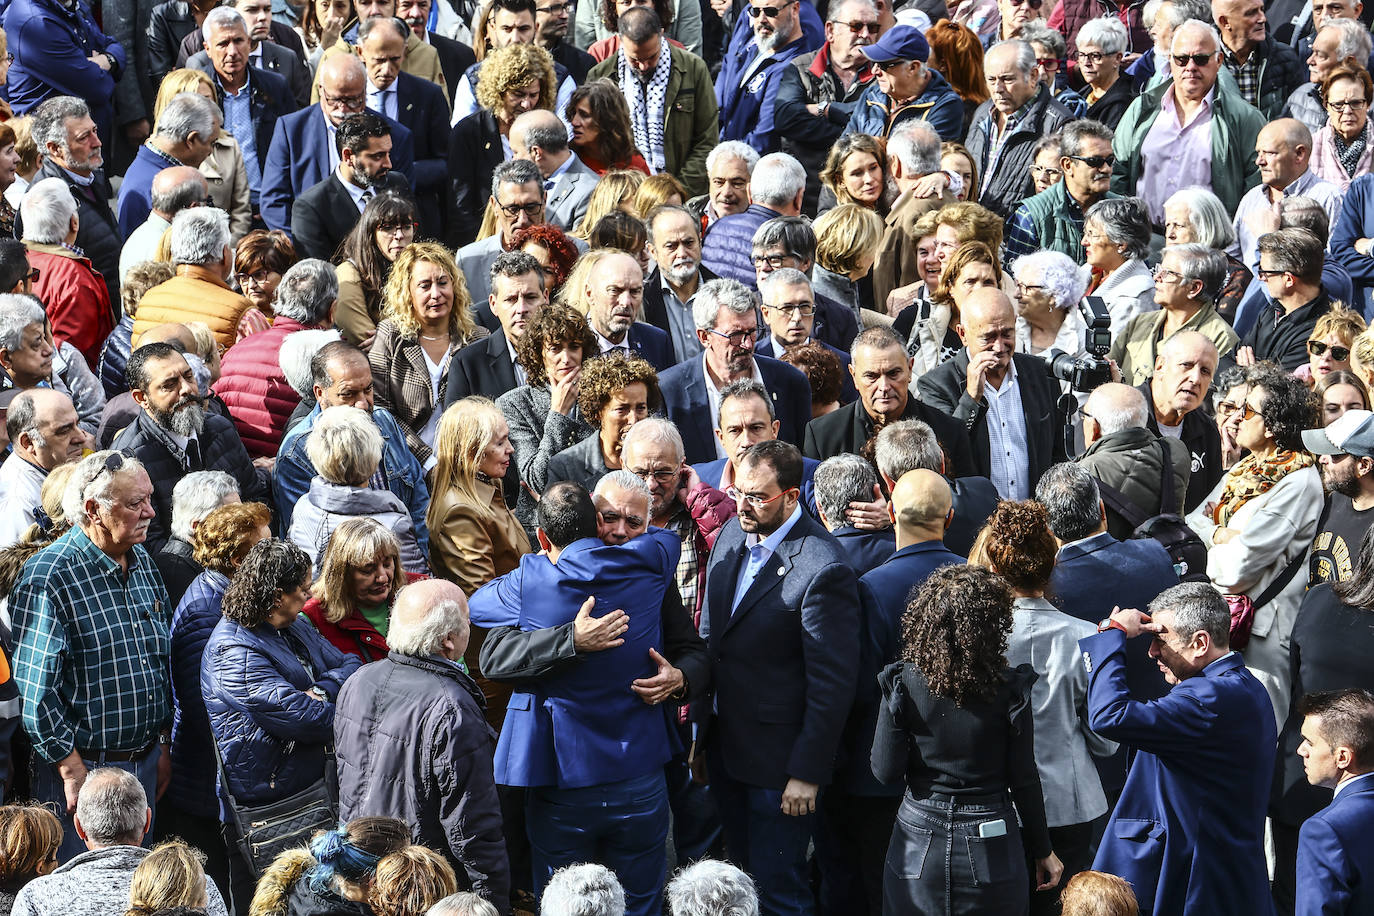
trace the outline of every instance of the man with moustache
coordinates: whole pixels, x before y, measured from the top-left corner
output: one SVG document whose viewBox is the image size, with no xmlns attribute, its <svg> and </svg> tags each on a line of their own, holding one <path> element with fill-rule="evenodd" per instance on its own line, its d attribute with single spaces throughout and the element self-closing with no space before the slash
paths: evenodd
<svg viewBox="0 0 1374 916">
<path fill-rule="evenodd" d="M 1185 512 L 1190 512 L 1199 505 L 1224 474 L 1220 435 L 1214 422 L 1199 410 L 1210 386 L 1218 358 L 1215 343 L 1199 332 L 1185 331 L 1174 334 L 1159 347 L 1153 375 L 1138 387 L 1151 407 L 1146 426 L 1152 434 L 1180 439 L 1191 454 L 1189 479 L 1184 504 Z"/>
<path fill-rule="evenodd" d="M 156 552 L 171 535 L 172 489 L 185 472 L 220 469 L 236 479 L 242 501 L 270 504 L 270 476 L 267 470 L 254 466 L 232 421 L 208 412 L 187 358 L 168 343 L 149 343 L 134 351 L 126 367 L 126 379 L 136 403 L 142 410 L 136 421 L 119 433 L 111 447 L 138 458 L 148 469 L 152 481 L 152 504 L 156 515 L 148 526 L 147 544 Z"/>
<path fill-rule="evenodd" d="M 657 268 L 646 281 L 643 299 L 644 320 L 669 334 L 675 364 L 701 354 L 703 347 L 696 334 L 692 313 L 693 302 L 702 283 L 716 279 L 716 275 L 701 264 L 701 223 L 684 207 L 664 205 L 654 208 L 645 218 L 648 235 L 648 248 Z"/>
<path fill-rule="evenodd" d="M 747 144 L 737 140 L 722 142 L 712 149 L 706 160 L 708 193 L 691 198 L 687 203 L 687 209 L 700 219 L 703 232 L 720 217 L 746 212 L 750 204 L 750 187 L 753 170 L 760 158 L 758 153 Z"/>
<path fill-rule="evenodd" d="M 1303 431 L 1304 446 L 1318 457 L 1323 483 L 1327 495 L 1312 546 L 1310 560 L 1310 581 L 1313 586 L 1321 582 L 1342 582 L 1349 579 L 1365 533 L 1374 523 L 1374 413 L 1364 410 L 1349 410 L 1326 427 Z"/>
<path fill-rule="evenodd" d="M 814 49 L 817 45 L 808 43 L 803 31 L 798 4 L 770 0 L 766 2 L 744 4 L 750 19 L 751 30 L 736 31 L 725 54 L 722 70 L 715 84 L 722 140 L 743 140 L 762 155 L 776 150 L 779 141 L 774 114 L 778 86 L 789 62 L 800 54 Z"/>
</svg>

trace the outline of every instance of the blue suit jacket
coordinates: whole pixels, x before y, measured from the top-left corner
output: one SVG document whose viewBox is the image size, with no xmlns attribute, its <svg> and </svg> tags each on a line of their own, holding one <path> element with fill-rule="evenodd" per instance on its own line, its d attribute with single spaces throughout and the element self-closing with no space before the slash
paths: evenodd
<svg viewBox="0 0 1374 916">
<path fill-rule="evenodd" d="M 693 464 L 711 461 L 717 457 L 714 428 L 718 418 L 711 415 L 702 359 L 697 357 L 672 367 L 659 376 L 666 414 L 677 426 L 683 437 L 687 462 Z M 800 371 L 778 360 L 755 356 L 764 385 L 772 397 L 774 411 L 780 423 L 778 438 L 801 447 L 806 426 L 811 418 L 811 395 L 809 383 Z M 672 352 L 664 334 L 666 352 Z"/>
<path fill-rule="evenodd" d="M 629 348 L 652 364 L 661 375 L 674 366 L 673 348 L 668 334 L 653 325 L 637 320 L 631 326 L 627 334 L 626 342 Z"/>
<path fill-rule="evenodd" d="M 801 488 L 801 498 L 804 506 L 813 518 L 818 518 L 814 492 L 814 472 L 821 462 L 803 457 L 803 480 Z M 717 489 L 721 489 L 720 485 L 725 467 L 729 459 L 722 458 L 692 466 L 702 481 Z"/>
<path fill-rule="evenodd" d="M 322 109 L 316 104 L 281 118 L 277 122 L 263 169 L 260 204 L 263 219 L 269 229 L 290 233 L 291 207 L 294 199 L 325 179 L 331 173 L 329 145 L 331 140 Z M 393 145 L 391 156 L 393 170 L 403 173 L 414 188 L 412 132 L 398 122 L 386 119 L 390 126 Z"/>
<path fill-rule="evenodd" d="M 1374 821 L 1374 777 L 1367 777 L 1348 787 L 1327 807 L 1307 820 L 1300 829 L 1297 866 L 1296 916 L 1325 916 L 1374 913 L 1374 834 L 1369 830 Z"/>
<path fill-rule="evenodd" d="M 891 528 L 880 531 L 866 531 L 847 525 L 842 525 L 831 530 L 831 534 L 835 537 L 850 560 L 856 576 L 861 576 L 878 567 L 892 556 L 895 550 L 895 531 Z"/>
<path fill-rule="evenodd" d="M 682 542 L 674 533 L 653 529 L 621 546 L 608 546 L 593 538 L 578 540 L 564 549 L 556 564 L 539 555 L 527 554 L 516 569 L 475 591 L 469 603 L 472 622 L 482 627 L 517 626 L 527 631 L 559 626 L 573 621 L 588 594 L 596 597 L 595 617 L 619 608 L 631 616 L 623 646 L 586 656 L 516 691 L 510 701 L 495 756 L 496 781 L 501 785 L 576 788 L 628 779 L 660 769 L 677 749 L 666 705 L 647 706 L 628 686 L 634 679 L 651 676 L 657 670 L 648 649 L 662 650 L 661 609 L 679 559 Z"/>
<path fill-rule="evenodd" d="M 834 355 L 839 360 L 841 368 L 841 395 L 839 401 L 840 405 L 846 405 L 858 399 L 858 394 L 850 370 L 852 359 L 849 353 L 813 336 L 811 341 L 819 344 Z M 781 354 L 775 351 L 773 335 L 768 334 L 755 346 L 755 355 L 781 359 Z"/>
<path fill-rule="evenodd" d="M 845 733 L 837 781 L 857 795 L 899 797 L 905 786 L 900 780 L 886 786 L 873 776 L 870 759 L 881 697 L 878 676 L 885 666 L 897 660 L 900 624 L 911 593 L 935 570 L 944 566 L 961 564 L 966 561 L 939 542 L 932 541 L 907 546 L 889 555 L 885 561 L 859 578 L 859 601 L 861 621 L 861 643 L 856 695 Z"/>
<path fill-rule="evenodd" d="M 829 784 L 838 747 L 854 694 L 854 673 L 859 657 L 856 581 L 841 547 L 825 529 L 803 511 L 732 611 L 734 595 L 747 553 L 744 534 L 736 518 L 722 528 L 708 561 L 701 631 L 710 652 L 714 696 L 693 706 L 699 718 L 707 719 L 706 742 L 719 750 L 729 777 L 749 785 L 780 791 L 790 777 L 817 784 Z"/>
<path fill-rule="evenodd" d="M 1089 670 L 1089 727 L 1104 737 L 1132 745 L 1137 749 L 1124 789 L 1109 822 L 1092 868 L 1131 881 L 1143 915 L 1273 916 L 1274 911 L 1263 848 L 1263 834 L 1277 738 L 1272 705 L 1265 690 L 1236 653 L 1212 663 L 1204 672 L 1181 682 L 1160 700 L 1138 701 L 1128 696 L 1125 669 L 1125 636 L 1113 629 L 1078 641 Z"/>
</svg>

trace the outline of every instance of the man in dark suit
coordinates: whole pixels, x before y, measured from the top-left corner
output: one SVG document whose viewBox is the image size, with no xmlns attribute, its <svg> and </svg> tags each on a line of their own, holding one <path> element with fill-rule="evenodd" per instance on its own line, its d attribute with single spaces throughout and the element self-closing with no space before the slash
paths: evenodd
<svg viewBox="0 0 1374 916">
<path fill-rule="evenodd" d="M 699 355 L 703 344 L 698 340 L 692 313 L 692 303 L 701 284 L 718 277 L 701 264 L 701 223 L 684 207 L 665 205 L 655 209 L 645 216 L 648 233 L 648 249 L 657 267 L 646 281 L 642 309 L 644 320 L 668 334 L 673 348 L 675 365 Z"/>
<path fill-rule="evenodd" d="M 591 193 L 599 181 L 599 176 L 582 162 L 568 145 L 567 127 L 552 110 L 536 109 L 522 114 L 512 123 L 509 133 L 512 158 L 532 161 L 540 170 L 546 190 L 545 213 L 547 222 L 569 231 L 579 224 L 586 213 Z"/>
<path fill-rule="evenodd" d="M 961 325 L 956 327 L 966 346 L 954 358 L 924 375 L 917 384 L 922 400 L 964 424 L 972 441 L 976 473 L 990 478 L 1002 498 L 1020 500 L 1029 498 L 1040 475 L 1052 464 L 1066 457 L 1064 445 L 1065 412 L 1059 404 L 1060 388 L 1044 360 L 1015 352 L 1015 315 L 1010 299 L 999 290 L 988 288 L 974 292 L 962 308 Z"/>
<path fill-rule="evenodd" d="M 269 71 L 285 78 L 295 102 L 293 110 L 309 105 L 311 73 L 309 66 L 294 47 L 278 43 L 273 31 L 271 0 L 236 0 L 232 5 L 245 18 L 250 42 L 249 64 L 256 69 Z M 203 57 L 206 45 L 199 31 L 192 31 L 183 41 L 180 56 L 184 54 L 185 66 L 201 70 L 208 61 L 208 55 Z M 293 31 L 290 36 L 300 41 Z"/>
<path fill-rule="evenodd" d="M 941 541 L 951 513 L 951 488 L 940 473 L 919 468 L 902 476 L 892 487 L 892 509 L 896 527 L 896 551 L 858 580 L 862 638 L 856 695 L 846 728 L 834 783 L 822 797 L 819 815 L 822 827 L 817 852 L 820 867 L 822 912 L 880 912 L 882 900 L 882 872 L 888 843 L 904 786 L 880 784 L 872 774 L 869 752 L 872 747 L 881 697 L 877 679 L 879 672 L 898 657 L 900 625 L 910 595 L 935 568 L 963 563 L 964 558 L 947 549 Z"/>
<path fill-rule="evenodd" d="M 337 168 L 339 155 L 332 136 L 345 115 L 362 113 L 366 107 L 366 69 L 354 54 L 337 54 L 320 63 L 318 75 L 321 94 L 320 103 L 279 119 L 264 163 L 261 207 L 262 218 L 269 229 L 289 231 L 292 201 L 322 181 Z M 392 170 L 406 176 L 408 183 L 412 177 L 414 145 L 411 132 L 398 122 L 387 119 L 392 141 Z"/>
<path fill-rule="evenodd" d="M 758 227 L 752 238 L 752 258 L 756 287 L 773 269 L 792 268 L 810 276 L 815 262 L 816 237 L 809 220 L 799 216 L 784 216 L 768 220 Z M 815 315 L 812 336 L 817 340 L 847 352 L 860 329 L 855 314 L 848 306 L 823 295 L 815 296 Z"/>
<path fill-rule="evenodd" d="M 439 59 L 446 86 L 452 92 L 467 69 L 477 62 L 473 49 L 466 44 L 428 30 L 432 0 L 397 0 L 396 15 L 406 22 L 412 32 L 420 41 L 433 47 Z"/>
<path fill-rule="evenodd" d="M 588 322 L 598 342 L 601 353 L 623 351 L 642 356 L 661 373 L 672 365 L 672 350 L 666 334 L 653 326 L 637 321 L 643 294 L 643 272 L 637 260 L 624 252 L 608 250 L 602 253 L 588 272 L 582 294 Z"/>
<path fill-rule="evenodd" d="M 1094 870 L 1120 876 L 1131 883 L 1142 913 L 1221 912 L 1243 914 L 1273 914 L 1264 849 L 1264 825 L 1277 737 L 1272 704 L 1264 687 L 1248 670 L 1241 655 L 1229 649 L 1230 611 L 1224 598 L 1209 583 L 1182 583 L 1162 592 L 1149 606 L 1149 615 L 1134 609 L 1118 609 L 1099 625 L 1100 632 L 1078 641 L 1089 675 L 1088 726 L 1103 737 L 1130 745 L 1136 750 L 1121 798 L 1115 807 L 1093 865 Z M 1126 642 L 1143 632 L 1154 636 L 1150 650 L 1172 688 L 1162 699 L 1147 701 L 1130 696 L 1126 675 Z"/>
<path fill-rule="evenodd" d="M 402 70 L 406 55 L 406 41 L 411 32 L 399 18 L 374 17 L 359 25 L 357 50 L 367 72 L 367 108 L 402 124 L 411 131 L 414 144 L 414 184 L 423 237 L 444 238 L 447 199 L 449 139 L 448 104 L 442 89 L 432 81 L 411 75 Z"/>
<path fill-rule="evenodd" d="M 849 558 L 856 575 L 862 576 L 888 559 L 895 549 L 893 531 L 888 525 L 874 531 L 857 528 L 848 522 L 848 511 L 852 503 L 870 501 L 877 490 L 877 477 L 872 464 L 857 454 L 844 453 L 825 459 L 816 470 L 814 477 L 818 519 L 836 539 Z"/>
<path fill-rule="evenodd" d="M 591 55 L 567 41 L 570 22 L 570 13 L 575 5 L 565 0 L 549 0 L 536 6 L 536 24 L 535 41 L 547 50 L 556 62 L 564 67 L 578 86 L 586 82 L 588 72 L 597 62 Z"/>
<path fill-rule="evenodd" d="M 286 79 L 275 72 L 250 67 L 250 41 L 244 17 L 231 7 L 217 7 L 207 14 L 203 30 L 206 61 L 200 67 L 214 82 L 217 99 L 224 114 L 224 128 L 235 136 L 242 151 L 252 204 L 256 214 L 270 168 L 267 161 L 270 145 L 279 121 L 296 110 L 297 105 Z M 298 189 L 296 193 L 316 183 L 317 179 Z"/>
<path fill-rule="evenodd" d="M 732 857 L 757 880 L 762 911 L 777 914 L 812 913 L 806 853 L 814 832 L 814 814 L 821 787 L 829 783 L 844 724 L 852 702 L 859 655 L 856 581 L 842 549 L 823 527 L 801 511 L 799 497 L 802 474 L 801 454 L 794 446 L 777 440 L 754 445 L 741 461 L 735 483 L 739 516 L 723 528 L 711 553 L 706 580 L 707 596 L 700 627 L 711 657 L 714 696 L 692 706 L 702 728 L 710 780 Z"/>
<path fill-rule="evenodd" d="M 712 434 L 711 420 L 719 414 L 720 393 L 729 382 L 752 378 L 768 390 L 779 425 L 778 437 L 795 445 L 801 442 L 811 411 L 810 386 L 804 375 L 790 365 L 754 354 L 753 347 L 760 334 L 754 295 L 738 281 L 719 279 L 701 285 L 692 308 L 698 336 L 705 354 L 672 367 L 659 377 L 667 414 L 681 430 L 689 463 L 701 463 L 726 456 L 724 449 Z"/>
<path fill-rule="evenodd" d="M 296 250 L 303 257 L 331 261 L 341 242 L 352 231 L 368 202 L 381 191 L 390 191 L 409 196 L 409 186 L 403 177 L 391 171 L 392 140 L 387 122 L 370 111 L 343 118 L 334 135 L 340 158 L 339 165 L 331 175 L 301 195 L 293 204 L 291 227 Z"/>
<path fill-rule="evenodd" d="M 947 459 L 932 427 L 919 420 L 901 420 L 885 426 L 877 436 L 873 457 L 889 493 L 908 472 L 918 469 L 928 470 L 943 476 L 952 491 L 952 515 L 943 537 L 945 547 L 966 558 L 976 537 L 995 509 L 999 498 L 990 480 L 985 477 L 969 476 L 952 479 L 947 472 Z M 876 522 L 871 505 L 856 505 L 851 507 L 851 516 L 868 515 L 870 524 Z M 887 506 L 879 504 L 877 508 L 880 518 L 886 516 Z"/>
<path fill-rule="evenodd" d="M 947 466 L 954 477 L 970 476 L 977 473 L 968 434 L 962 425 L 937 409 L 912 396 L 909 389 L 912 363 L 901 340 L 889 328 L 875 327 L 862 332 L 853 342 L 850 372 L 860 395 L 855 402 L 811 421 L 807 428 L 804 453 L 820 460 L 843 452 L 861 453 L 870 439 L 884 426 L 896 420 L 920 419 L 934 430 L 946 457 Z"/>
<path fill-rule="evenodd" d="M 525 372 L 514 359 L 515 347 L 529 321 L 546 302 L 543 271 L 534 257 L 523 251 L 501 253 L 491 266 L 489 306 L 500 322 L 499 330 L 459 351 L 452 359 L 449 371 L 445 406 L 470 395 L 481 395 L 494 400 L 501 395 L 525 383 Z"/>
<path fill-rule="evenodd" d="M 785 267 L 764 274 L 758 281 L 762 313 L 768 331 L 755 346 L 756 355 L 782 359 L 786 348 L 812 341 L 829 351 L 840 363 L 842 373 L 840 405 L 848 405 L 859 399 L 853 378 L 850 353 L 813 338 L 817 312 L 817 296 L 807 275 L 799 270 Z"/>
<path fill-rule="evenodd" d="M 1346 689 L 1306 695 L 1298 708 L 1304 719 L 1301 732 L 1304 740 L 1299 749 L 1309 783 L 1334 789 L 1334 801 L 1301 826 L 1297 865 L 1297 916 L 1349 916 L 1374 912 L 1374 839 L 1369 828 L 1374 819 L 1374 736 L 1374 695 L 1363 689 Z"/>
</svg>

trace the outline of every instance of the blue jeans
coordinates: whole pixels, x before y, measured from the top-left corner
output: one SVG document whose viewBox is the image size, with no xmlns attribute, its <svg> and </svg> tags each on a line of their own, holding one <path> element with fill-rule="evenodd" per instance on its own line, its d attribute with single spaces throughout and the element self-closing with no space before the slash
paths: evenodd
<svg viewBox="0 0 1374 916">
<path fill-rule="evenodd" d="M 814 916 L 815 900 L 810 885 L 806 854 L 814 831 L 815 814 L 793 817 L 781 811 L 782 790 L 758 787 L 736 781 L 728 775 L 717 751 L 708 757 L 711 787 L 721 818 L 728 857 L 756 880 L 759 896 L 760 912 L 765 916 Z"/>
<path fill-rule="evenodd" d="M 915 800 L 908 793 L 899 807 L 885 866 L 883 894 L 883 913 L 931 916 L 971 916 L 994 913 L 1004 916 L 1025 916 L 1029 908 L 1029 878 L 1015 811 L 1008 795 L 959 798 L 940 795 Z M 1005 833 L 998 836 L 983 836 L 982 825 L 993 826 L 1000 820 Z"/>
<path fill-rule="evenodd" d="M 626 894 L 626 916 L 658 916 L 662 910 L 662 892 L 666 876 L 666 840 L 669 820 L 668 796 L 662 768 L 653 773 L 616 783 L 573 789 L 542 787 L 529 789 L 527 800 L 527 824 L 533 860 L 536 895 L 541 897 L 551 873 L 562 866 L 586 862 L 600 863 L 616 873 Z"/>
<path fill-rule="evenodd" d="M 63 824 L 63 838 L 58 851 L 58 862 L 64 863 L 86 851 L 86 845 L 76 833 L 71 815 L 66 814 L 66 799 L 64 787 L 56 765 L 45 761 L 35 753 L 31 765 L 31 790 L 36 801 L 53 803 Z M 134 774 L 144 787 L 149 808 L 155 808 L 157 771 L 157 763 L 162 749 L 156 747 L 142 759 L 135 761 L 105 762 L 101 757 L 83 758 L 83 762 L 88 771 L 101 767 L 111 767 L 121 769 Z"/>
</svg>

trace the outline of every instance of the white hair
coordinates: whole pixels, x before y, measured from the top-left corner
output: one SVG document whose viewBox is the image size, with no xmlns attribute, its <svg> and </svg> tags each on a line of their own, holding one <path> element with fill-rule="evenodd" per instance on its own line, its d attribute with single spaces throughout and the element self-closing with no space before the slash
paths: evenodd
<svg viewBox="0 0 1374 916">
<path fill-rule="evenodd" d="M 440 654 L 445 639 L 451 634 L 467 632 L 469 626 L 467 608 L 456 600 L 450 598 L 438 601 L 429 607 L 422 617 L 410 621 L 398 619 L 393 609 L 386 638 L 390 650 L 406 656 L 420 658 Z"/>
<path fill-rule="evenodd" d="M 338 282 L 334 266 L 326 261 L 313 258 L 306 258 L 292 265 L 282 277 L 276 291 L 274 308 L 276 313 L 308 326 L 321 323 L 328 317 L 330 309 L 338 297 Z"/>
<path fill-rule="evenodd" d="M 178 142 L 186 142 L 192 133 L 197 134 L 205 141 L 210 141 L 215 136 L 217 124 L 223 120 L 220 110 L 214 102 L 196 92 L 180 92 L 170 100 L 158 117 L 154 131 L 156 135 L 170 138 Z"/>
<path fill-rule="evenodd" d="M 719 143 L 708 154 L 706 161 L 706 168 L 709 175 L 717 164 L 729 159 L 739 159 L 745 162 L 748 172 L 752 173 L 760 158 L 758 152 L 742 141 L 732 140 Z"/>
<path fill-rule="evenodd" d="M 762 298 L 765 304 L 771 303 L 774 287 L 781 286 L 793 286 L 805 284 L 809 290 L 812 286 L 810 278 L 802 271 L 792 268 L 783 267 L 773 270 L 758 281 L 757 285 Z"/>
<path fill-rule="evenodd" d="M 383 454 L 384 442 L 377 425 L 366 411 L 352 406 L 340 405 L 323 409 L 307 436 L 306 454 L 319 476 L 334 485 L 365 486 L 368 479 L 376 472 Z"/>
<path fill-rule="evenodd" d="M 489 902 L 476 893 L 464 891 L 452 894 L 438 901 L 430 907 L 424 916 L 499 916 L 498 910 Z"/>
<path fill-rule="evenodd" d="M 23 227 L 23 240 L 52 245 L 61 244 L 67 237 L 72 217 L 78 213 L 78 206 L 67 183 L 59 178 L 53 177 L 40 180 L 31 185 L 22 200 L 20 209 Z"/>
<path fill-rule="evenodd" d="M 644 497 L 647 502 L 652 503 L 652 493 L 648 484 L 639 477 L 628 470 L 623 468 L 606 473 L 598 480 L 593 491 L 594 495 L 604 495 L 605 491 L 612 487 L 616 487 Z"/>
<path fill-rule="evenodd" d="M 1143 393 L 1126 385 L 1099 386 L 1089 397 L 1085 407 L 1099 427 L 1102 437 L 1129 429 L 1146 428 L 1149 416 L 1149 406 Z"/>
<path fill-rule="evenodd" d="M 603 865 L 586 863 L 566 866 L 555 871 L 549 880 L 542 895 L 540 911 L 543 916 L 625 916 L 625 897 L 623 888 L 613 872 Z"/>
<path fill-rule="evenodd" d="M 108 766 L 91 770 L 79 791 L 75 815 L 87 837 L 95 843 L 102 845 L 135 845 L 142 840 L 149 808 L 146 793 L 139 779 L 130 772 L 117 767 Z"/>
<path fill-rule="evenodd" d="M 1171 52 L 1180 35 L 1186 29 L 1200 29 L 1206 32 L 1211 38 L 1218 53 L 1223 46 L 1219 31 L 1212 23 L 1197 19 L 1189 19 L 1175 27 L 1171 43 Z"/>
<path fill-rule="evenodd" d="M 1019 282 L 1035 276 L 1054 300 L 1055 307 L 1065 311 L 1073 310 L 1084 295 L 1091 280 L 1091 269 L 1079 266 L 1072 258 L 1058 251 L 1041 250 L 1018 258 L 1012 266 L 1013 277 Z"/>
<path fill-rule="evenodd" d="M 789 205 L 806 186 L 806 171 L 794 157 L 784 153 L 771 153 L 760 159 L 751 174 L 750 193 L 752 202 L 775 207 Z"/>
<path fill-rule="evenodd" d="M 326 345 L 341 339 L 341 332 L 336 329 L 310 329 L 290 333 L 284 338 L 279 351 L 278 364 L 288 384 L 303 398 L 313 398 L 313 386 L 312 363 L 315 355 Z"/>
<path fill-rule="evenodd" d="M 222 260 L 231 240 L 228 214 L 223 210 L 212 207 L 198 207 L 181 211 L 173 217 L 171 232 L 171 253 L 174 264 L 204 265 L 214 264 Z"/>
<path fill-rule="evenodd" d="M 675 461 L 680 464 L 685 459 L 685 447 L 680 433 L 673 421 L 662 418 L 650 417 L 634 424 L 626 435 L 622 443 L 622 455 L 632 444 L 640 442 L 655 443 L 668 446 L 675 456 Z"/>
<path fill-rule="evenodd" d="M 713 329 L 716 324 L 718 316 L 722 308 L 740 315 L 756 310 L 755 294 L 738 281 L 729 279 L 716 279 L 708 281 L 700 287 L 693 301 L 693 318 L 696 328 L 703 330 Z"/>
<path fill-rule="evenodd" d="M 667 886 L 665 894 L 672 916 L 758 916 L 759 910 L 757 891 L 754 883 L 748 874 L 730 863 L 704 858 L 680 870 Z"/>
<path fill-rule="evenodd" d="M 42 325 L 47 319 L 43 308 L 34 297 L 22 294 L 0 294 L 0 348 L 13 352 L 23 346 L 23 333 L 27 328 L 36 323 Z"/>
<path fill-rule="evenodd" d="M 219 6 L 212 9 L 205 17 L 201 30 L 205 44 L 210 44 L 214 41 L 213 30 L 220 28 L 229 28 L 236 27 L 248 34 L 248 29 L 246 21 L 242 14 L 231 6 Z"/>
<path fill-rule="evenodd" d="M 144 469 L 143 465 L 137 458 L 112 450 L 103 450 L 91 454 L 80 460 L 72 472 L 63 494 L 62 503 L 64 516 L 75 523 L 84 522 L 87 518 L 85 507 L 87 500 L 94 500 L 98 505 L 107 508 L 114 503 L 110 495 L 117 475 Z M 122 464 L 115 472 L 107 472 L 105 463 L 117 455 L 122 457 Z"/>
<path fill-rule="evenodd" d="M 1332 28 L 1340 33 L 1337 48 L 1337 57 L 1340 62 L 1352 57 L 1360 69 L 1366 67 L 1370 57 L 1374 38 L 1362 22 L 1356 19 L 1335 18 L 1326 20 L 1318 32 Z"/>
<path fill-rule="evenodd" d="M 1129 38 L 1124 25 L 1119 18 L 1112 16 L 1103 16 L 1090 20 L 1081 27 L 1077 36 L 1077 44 L 1080 49 L 1086 44 L 1096 46 L 1102 54 L 1110 55 L 1124 52 L 1128 49 Z"/>
<path fill-rule="evenodd" d="M 941 140 L 937 132 L 925 121 L 918 118 L 909 118 L 898 125 L 889 135 L 887 148 L 888 154 L 896 158 L 908 173 L 924 175 L 939 171 Z"/>
<path fill-rule="evenodd" d="M 231 475 L 222 471 L 197 471 L 185 475 L 173 488 L 171 532 L 173 536 L 190 543 L 193 535 L 193 525 L 202 521 L 210 513 L 224 504 L 231 495 L 236 497 L 240 494 L 237 483 Z"/>
</svg>

